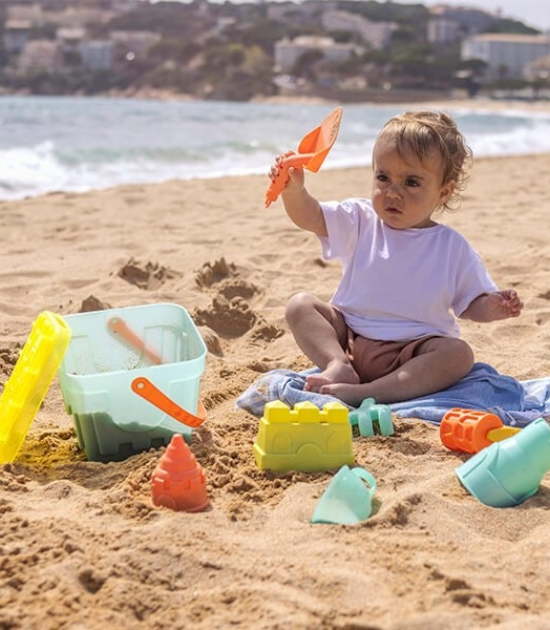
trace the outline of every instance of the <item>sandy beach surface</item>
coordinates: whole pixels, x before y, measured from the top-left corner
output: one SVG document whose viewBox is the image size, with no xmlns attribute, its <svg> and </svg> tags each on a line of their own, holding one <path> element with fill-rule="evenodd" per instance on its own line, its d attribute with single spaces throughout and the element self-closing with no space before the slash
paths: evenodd
<svg viewBox="0 0 550 630">
<path fill-rule="evenodd" d="M 259 420 L 234 405 L 237 397 L 264 372 L 277 368 L 301 370 L 310 366 L 297 349 L 284 321 L 284 306 L 291 294 L 304 289 L 329 299 L 340 275 L 338 265 L 321 261 L 317 239 L 293 227 L 278 202 L 264 210 L 267 175 L 123 187 L 84 194 L 53 193 L 43 197 L 0 204 L 0 221 L 3 244 L 0 254 L 0 383 L 5 384 L 36 317 L 45 309 L 64 315 L 93 309 L 172 302 L 187 308 L 210 350 L 199 391 L 207 411 L 207 421 L 193 433 L 191 447 L 206 476 L 210 508 L 200 513 L 177 512 L 151 503 L 151 476 L 164 449 L 152 449 L 119 462 L 88 462 L 77 441 L 72 417 L 65 412 L 59 381 L 55 378 L 15 461 L 0 467 L 0 628 L 56 630 L 225 628 L 310 630 L 315 629 L 548 629 L 550 625 L 550 475 L 545 476 L 537 494 L 518 507 L 503 509 L 485 507 L 460 485 L 454 471 L 468 456 L 445 449 L 436 426 L 417 419 L 395 421 L 395 435 L 356 438 L 352 443 L 356 464 L 369 470 L 378 482 L 373 516 L 356 526 L 311 525 L 312 511 L 335 471 L 274 473 L 257 469 L 252 452 Z M 520 319 L 488 324 L 462 323 L 463 336 L 472 344 L 478 359 L 519 380 L 550 376 L 550 249 L 548 245 L 549 155 L 477 160 L 462 209 L 441 219 L 461 231 L 480 252 L 498 285 L 517 288 L 526 305 Z M 345 169 L 308 175 L 309 189 L 322 200 L 369 194 L 371 173 L 366 169 Z"/>
</svg>

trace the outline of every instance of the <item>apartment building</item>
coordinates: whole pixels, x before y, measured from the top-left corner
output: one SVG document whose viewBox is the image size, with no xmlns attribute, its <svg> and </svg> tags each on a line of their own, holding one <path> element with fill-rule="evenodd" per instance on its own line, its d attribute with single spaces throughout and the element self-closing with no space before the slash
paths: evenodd
<svg viewBox="0 0 550 630">
<path fill-rule="evenodd" d="M 285 38 L 275 43 L 274 50 L 275 65 L 279 71 L 284 73 L 291 72 L 297 60 L 304 54 L 308 52 L 315 51 L 320 52 L 327 61 L 342 61 L 348 59 L 357 49 L 356 44 L 346 43 L 337 43 L 331 37 L 308 36 L 301 36 L 292 40 Z"/>
<path fill-rule="evenodd" d="M 328 31 L 342 31 L 356 34 L 361 40 L 373 49 L 378 50 L 385 50 L 389 47 L 392 32 L 397 28 L 397 24 L 390 22 L 375 22 L 367 19 L 355 13 L 337 10 L 327 10 L 323 12 L 321 20 L 323 28 Z"/>
<path fill-rule="evenodd" d="M 57 42 L 41 40 L 34 40 L 27 42 L 17 61 L 16 68 L 18 73 L 23 74 L 31 74 L 37 72 L 55 72 L 61 70 L 63 66 L 63 62 L 62 53 Z"/>
<path fill-rule="evenodd" d="M 16 4 L 7 6 L 6 11 L 6 18 L 8 22 L 13 21 L 17 22 L 22 21 L 27 23 L 32 26 L 42 26 L 45 22 L 44 13 L 42 8 L 39 4 L 23 5 Z"/>
<path fill-rule="evenodd" d="M 80 53 L 83 66 L 91 70 L 98 71 L 107 71 L 111 70 L 113 63 L 113 43 L 109 40 L 90 40 L 83 43 L 80 48 Z"/>
<path fill-rule="evenodd" d="M 451 21 L 457 24 L 460 31 L 463 36 L 472 36 L 485 31 L 496 21 L 497 15 L 478 9 L 460 6 L 456 7 L 444 5 L 435 5 L 430 10 L 430 14 L 433 19 L 439 18 Z"/>
<path fill-rule="evenodd" d="M 436 5 L 430 9 L 430 18 L 427 29 L 427 38 L 429 42 L 439 45 L 448 45 L 459 41 L 466 36 L 473 36 L 489 28 L 497 19 L 495 15 L 481 10 L 473 9 L 469 9 L 465 7 L 452 7 L 444 5 Z"/>
<path fill-rule="evenodd" d="M 13 19 L 6 22 L 4 29 L 3 42 L 4 50 L 8 53 L 20 53 L 24 48 L 28 38 L 32 25 L 29 21 L 23 20 L 13 20 Z"/>
<path fill-rule="evenodd" d="M 484 61 L 487 65 L 485 76 L 485 80 L 512 79 L 519 79 L 524 78 L 525 69 L 530 63 L 550 54 L 550 38 L 546 35 L 487 34 L 480 34 L 467 38 L 462 42 L 461 53 L 462 60 L 477 59 Z"/>
<path fill-rule="evenodd" d="M 429 20 L 427 27 L 427 38 L 429 42 L 439 45 L 448 45 L 453 43 L 459 41 L 462 35 L 460 24 L 454 20 L 441 17 L 436 17 Z"/>
</svg>

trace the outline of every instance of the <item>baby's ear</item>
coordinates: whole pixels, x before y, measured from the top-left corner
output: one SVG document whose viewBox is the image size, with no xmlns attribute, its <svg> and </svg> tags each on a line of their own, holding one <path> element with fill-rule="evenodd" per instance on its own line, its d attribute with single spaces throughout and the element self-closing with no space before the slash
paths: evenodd
<svg viewBox="0 0 550 630">
<path fill-rule="evenodd" d="M 442 185 L 440 192 L 440 203 L 443 204 L 447 202 L 451 197 L 454 191 L 456 186 L 456 181 L 452 180 Z"/>
</svg>

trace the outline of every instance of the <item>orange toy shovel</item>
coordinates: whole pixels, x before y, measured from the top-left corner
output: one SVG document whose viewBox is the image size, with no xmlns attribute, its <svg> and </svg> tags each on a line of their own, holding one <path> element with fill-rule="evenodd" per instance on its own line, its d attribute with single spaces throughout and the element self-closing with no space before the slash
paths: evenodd
<svg viewBox="0 0 550 630">
<path fill-rule="evenodd" d="M 143 353 L 153 364 L 162 364 L 162 359 L 156 352 L 145 345 L 143 340 L 130 329 L 124 320 L 119 317 L 111 317 L 107 323 L 108 329 L 137 351 Z"/>
<path fill-rule="evenodd" d="M 265 208 L 269 207 L 278 197 L 287 184 L 289 178 L 288 171 L 289 167 L 304 168 L 312 172 L 317 172 L 321 166 L 337 138 L 342 115 L 342 108 L 338 107 L 324 118 L 320 126 L 315 128 L 302 138 L 296 153 L 288 156 L 281 161 L 279 171 L 271 183 L 266 193 L 265 200 Z"/>
</svg>

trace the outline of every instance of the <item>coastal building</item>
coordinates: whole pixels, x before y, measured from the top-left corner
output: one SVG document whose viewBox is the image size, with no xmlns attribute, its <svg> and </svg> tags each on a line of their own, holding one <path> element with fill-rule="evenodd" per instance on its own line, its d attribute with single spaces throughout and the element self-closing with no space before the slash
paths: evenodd
<svg viewBox="0 0 550 630">
<path fill-rule="evenodd" d="M 3 42 L 4 50 L 8 53 L 19 53 L 23 50 L 28 39 L 32 24 L 26 20 L 10 20 L 5 23 L 4 29 Z"/>
<path fill-rule="evenodd" d="M 280 73 L 290 72 L 294 67 L 298 59 L 307 52 L 318 52 L 325 60 L 333 62 L 342 61 L 351 57 L 357 49 L 357 45 L 350 43 L 338 43 L 329 37 L 307 36 L 300 36 L 292 40 L 285 38 L 275 43 L 274 48 L 275 65 Z"/>
<path fill-rule="evenodd" d="M 87 34 L 86 29 L 79 27 L 62 27 L 57 29 L 56 34 L 56 39 L 59 43 L 63 54 L 67 56 L 73 56 L 79 54 L 81 44 L 85 39 Z"/>
<path fill-rule="evenodd" d="M 448 45 L 459 41 L 466 36 L 472 36 L 487 30 L 495 22 L 497 18 L 494 14 L 484 11 L 476 9 L 463 7 L 453 7 L 445 5 L 436 5 L 430 9 L 430 17 L 427 28 L 427 38 L 430 43 L 441 45 Z"/>
<path fill-rule="evenodd" d="M 11 4 L 6 7 L 6 17 L 7 21 L 12 21 L 10 20 L 28 22 L 33 27 L 38 27 L 43 26 L 44 22 L 45 22 L 42 7 L 37 2 L 32 4 Z"/>
<path fill-rule="evenodd" d="M 461 29 L 460 25 L 457 21 L 441 17 L 430 18 L 427 27 L 427 38 L 430 43 L 440 45 L 448 45 L 457 42 L 461 36 Z"/>
<path fill-rule="evenodd" d="M 478 59 L 484 61 L 486 65 L 485 80 L 509 79 L 519 79 L 524 78 L 524 71 L 528 64 L 550 54 L 550 38 L 545 35 L 493 34 L 479 34 L 466 39 L 462 42 L 461 55 L 462 60 Z"/>
<path fill-rule="evenodd" d="M 322 27 L 328 31 L 342 31 L 356 34 L 362 42 L 368 44 L 370 48 L 377 50 L 386 50 L 389 45 L 392 33 L 397 27 L 396 23 L 388 22 L 375 22 L 367 19 L 355 13 L 351 13 L 346 11 L 332 10 L 327 10 L 322 13 Z"/>
<path fill-rule="evenodd" d="M 61 50 L 58 42 L 47 40 L 32 40 L 27 42 L 24 48 L 17 59 L 16 70 L 19 75 L 26 75 L 43 72 L 53 72 L 60 71 L 63 67 L 63 59 Z"/>
<path fill-rule="evenodd" d="M 108 40 L 90 40 L 82 43 L 80 50 L 80 54 L 82 65 L 86 68 L 95 71 L 108 71 L 112 69 L 113 61 L 113 43 Z"/>
<path fill-rule="evenodd" d="M 114 15 L 112 12 L 104 10 L 98 7 L 85 7 L 87 6 L 75 7 L 70 6 L 58 11 L 43 11 L 44 20 L 48 23 L 70 28 L 85 27 L 91 24 L 100 24 L 108 22 Z"/>
<path fill-rule="evenodd" d="M 478 9 L 459 6 L 449 6 L 441 4 L 433 6 L 430 10 L 430 15 L 432 19 L 441 19 L 456 23 L 462 36 L 471 36 L 485 31 L 491 27 L 499 17 L 497 15 Z"/>
<path fill-rule="evenodd" d="M 133 11 L 137 10 L 143 2 L 143 0 L 112 0 L 111 5 L 112 11 L 116 14 L 124 14 Z"/>
</svg>

